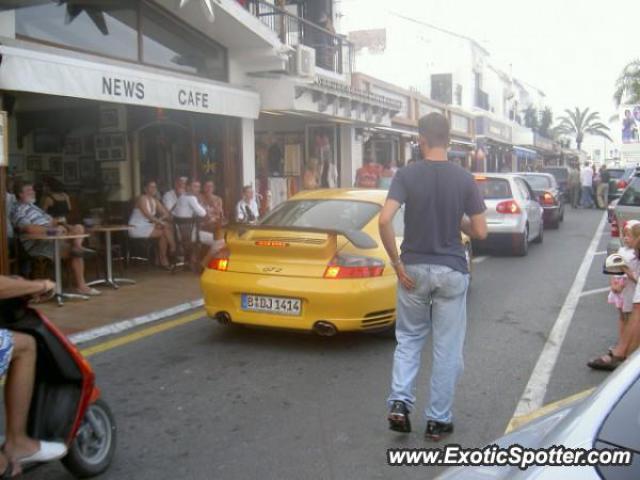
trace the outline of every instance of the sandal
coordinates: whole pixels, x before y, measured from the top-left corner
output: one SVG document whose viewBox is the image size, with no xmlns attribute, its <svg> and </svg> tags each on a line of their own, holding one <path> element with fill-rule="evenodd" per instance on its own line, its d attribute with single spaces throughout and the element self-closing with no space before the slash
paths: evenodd
<svg viewBox="0 0 640 480">
<path fill-rule="evenodd" d="M 591 368 L 597 370 L 613 371 L 621 364 L 625 361 L 625 357 L 619 357 L 610 353 L 604 355 L 591 360 L 586 364 Z"/>
</svg>

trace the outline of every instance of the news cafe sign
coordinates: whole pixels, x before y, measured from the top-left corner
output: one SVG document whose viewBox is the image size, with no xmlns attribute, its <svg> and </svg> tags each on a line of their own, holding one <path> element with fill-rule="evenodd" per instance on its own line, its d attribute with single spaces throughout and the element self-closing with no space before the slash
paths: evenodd
<svg viewBox="0 0 640 480">
<path fill-rule="evenodd" d="M 258 119 L 260 104 L 258 93 L 221 83 L 187 78 L 143 70 L 87 61 L 55 54 L 1 45 L 0 52 L 3 60 L 0 66 L 0 89 L 23 91 L 111 102 L 215 114 L 253 119 Z"/>
<path fill-rule="evenodd" d="M 121 78 L 106 76 L 102 76 L 102 94 L 111 97 L 116 101 L 135 99 L 142 101 L 145 99 L 145 83 L 142 81 L 129 80 Z M 210 106 L 209 92 L 191 88 L 177 88 L 173 93 L 178 104 L 182 107 L 188 109 L 201 109 L 208 110 Z"/>
</svg>

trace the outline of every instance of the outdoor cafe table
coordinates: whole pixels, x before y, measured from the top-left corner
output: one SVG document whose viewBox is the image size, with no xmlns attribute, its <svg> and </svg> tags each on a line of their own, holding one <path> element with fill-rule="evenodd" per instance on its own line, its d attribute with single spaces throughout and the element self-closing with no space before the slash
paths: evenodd
<svg viewBox="0 0 640 480">
<path fill-rule="evenodd" d="M 93 281 L 87 284 L 90 286 L 103 285 L 109 286 L 115 289 L 119 288 L 120 284 L 135 284 L 135 280 L 124 278 L 114 278 L 113 275 L 112 240 L 112 232 L 118 232 L 127 231 L 133 227 L 129 225 L 97 225 L 90 229 L 90 233 L 103 233 L 105 236 L 106 260 L 106 278 Z"/>
<path fill-rule="evenodd" d="M 88 238 L 89 234 L 73 234 L 55 235 L 39 234 L 37 235 L 27 235 L 22 238 L 27 240 L 46 241 L 50 241 L 54 242 L 54 259 L 55 285 L 54 296 L 59 306 L 63 306 L 65 298 L 89 300 L 88 296 L 80 294 L 65 293 L 62 289 L 62 271 L 61 264 L 60 243 L 64 241 Z"/>
</svg>

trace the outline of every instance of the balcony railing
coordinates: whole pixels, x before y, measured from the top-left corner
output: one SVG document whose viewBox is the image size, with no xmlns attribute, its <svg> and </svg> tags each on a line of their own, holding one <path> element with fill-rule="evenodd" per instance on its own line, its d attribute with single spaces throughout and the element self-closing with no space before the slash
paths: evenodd
<svg viewBox="0 0 640 480">
<path fill-rule="evenodd" d="M 313 48 L 316 52 L 316 66 L 340 74 L 351 73 L 353 69 L 353 48 L 351 43 L 343 37 L 309 21 L 291 14 L 274 5 L 262 0 L 248 0 L 247 9 L 278 35 L 282 43 L 292 47 L 303 45 Z"/>
</svg>

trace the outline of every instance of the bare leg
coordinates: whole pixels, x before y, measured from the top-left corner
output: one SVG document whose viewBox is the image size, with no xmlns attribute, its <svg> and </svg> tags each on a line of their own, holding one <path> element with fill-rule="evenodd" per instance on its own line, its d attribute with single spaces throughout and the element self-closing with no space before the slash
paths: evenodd
<svg viewBox="0 0 640 480">
<path fill-rule="evenodd" d="M 83 226 L 81 225 L 74 225 L 69 227 L 69 232 L 72 234 L 84 234 L 85 230 Z M 78 238 L 80 239 L 74 239 L 73 242 L 73 246 L 77 248 L 81 248 L 84 240 L 83 238 Z"/>
<path fill-rule="evenodd" d="M 629 356 L 635 352 L 640 346 L 640 304 L 634 306 L 634 310 L 633 314 L 627 323 L 627 327 L 624 331 L 627 332 L 627 337 L 628 341 L 625 352 L 625 356 Z M 636 313 L 636 307 L 639 307 L 637 315 Z"/>
<path fill-rule="evenodd" d="M 159 259 L 161 266 L 165 267 L 169 266 L 169 261 L 167 256 L 168 244 L 167 240 L 165 235 L 160 235 L 158 238 L 159 255 Z"/>
<path fill-rule="evenodd" d="M 14 350 L 5 385 L 6 433 L 5 453 L 11 458 L 15 460 L 33 453 L 39 449 L 39 442 L 27 436 L 27 422 L 34 387 L 36 358 L 36 344 L 34 338 L 25 334 L 13 332 L 14 340 Z"/>
<path fill-rule="evenodd" d="M 80 257 L 72 257 L 70 261 L 73 272 L 78 290 L 83 291 L 90 290 L 86 283 L 84 275 L 84 259 Z"/>
</svg>

